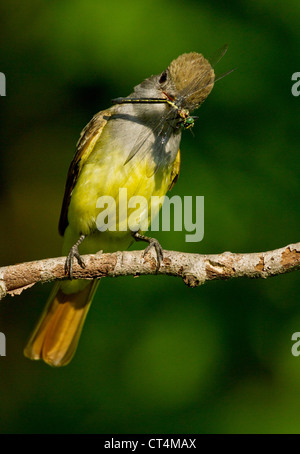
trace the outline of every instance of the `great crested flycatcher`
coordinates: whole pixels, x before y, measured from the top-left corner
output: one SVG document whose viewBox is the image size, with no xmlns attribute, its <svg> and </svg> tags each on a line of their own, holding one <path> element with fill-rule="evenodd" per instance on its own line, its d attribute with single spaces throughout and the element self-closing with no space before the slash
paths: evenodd
<svg viewBox="0 0 300 454">
<path fill-rule="evenodd" d="M 69 169 L 59 224 L 59 231 L 63 238 L 63 254 L 67 256 L 66 265 L 66 273 L 72 278 L 72 259 L 76 258 L 80 265 L 85 266 L 79 254 L 91 254 L 99 251 L 108 252 L 127 249 L 134 240 L 147 240 L 150 246 L 155 246 L 159 264 L 162 258 L 160 244 L 155 240 L 144 236 L 139 229 L 139 218 L 132 229 L 124 227 L 131 210 L 123 210 L 126 216 L 122 218 L 122 206 L 119 206 L 119 188 L 126 188 L 128 200 L 134 196 L 143 196 L 148 202 L 149 211 L 158 212 L 160 207 L 151 205 L 151 196 L 164 196 L 173 186 L 178 178 L 180 166 L 180 154 L 179 147 L 182 129 L 190 129 L 197 117 L 190 116 L 190 112 L 197 108 L 207 98 L 213 87 L 215 78 L 214 71 L 209 62 L 200 54 L 192 52 L 181 55 L 172 61 L 168 68 L 159 75 L 150 77 L 137 86 L 132 94 L 125 98 L 117 98 L 113 106 L 96 114 L 83 130 L 77 145 L 77 151 Z M 24 350 L 25 356 L 34 360 L 42 359 L 51 366 L 64 366 L 71 360 L 75 352 L 84 322 L 99 281 L 77 280 L 58 281 L 54 286 L 41 317 Z M 100 211 L 97 204 L 98 199 L 103 196 L 111 196 L 116 202 L 117 214 L 115 218 L 116 230 L 102 229 L 97 220 Z M 147 219 L 147 230 L 150 220 L 149 213 Z"/>
</svg>

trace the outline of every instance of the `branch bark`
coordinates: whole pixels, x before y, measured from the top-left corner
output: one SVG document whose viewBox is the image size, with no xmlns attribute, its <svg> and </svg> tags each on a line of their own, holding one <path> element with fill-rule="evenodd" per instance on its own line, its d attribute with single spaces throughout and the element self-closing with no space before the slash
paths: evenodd
<svg viewBox="0 0 300 454">
<path fill-rule="evenodd" d="M 73 275 L 75 279 L 90 279 L 108 277 L 151 275 L 168 275 L 182 278 L 185 284 L 191 287 L 196 287 L 210 280 L 246 277 L 251 278 L 265 278 L 287 273 L 295 270 L 300 269 L 300 243 L 295 243 L 276 250 L 266 252 L 237 254 L 229 252 L 225 252 L 221 254 L 197 254 L 169 251 L 164 251 L 164 260 L 159 270 L 157 270 L 155 254 L 151 251 L 143 258 L 143 251 L 129 251 L 82 256 L 86 266 L 83 270 L 75 260 L 73 267 Z M 65 257 L 58 257 L 13 265 L 0 268 L 0 299 L 8 294 L 13 296 L 19 294 L 24 290 L 39 282 L 47 282 L 66 278 L 64 272 Z"/>
</svg>

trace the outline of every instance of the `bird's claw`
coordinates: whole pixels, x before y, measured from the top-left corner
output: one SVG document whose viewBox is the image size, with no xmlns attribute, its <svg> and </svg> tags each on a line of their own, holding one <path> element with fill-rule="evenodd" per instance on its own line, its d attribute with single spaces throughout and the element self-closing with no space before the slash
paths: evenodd
<svg viewBox="0 0 300 454">
<path fill-rule="evenodd" d="M 80 255 L 78 248 L 79 244 L 83 241 L 84 237 L 83 234 L 78 241 L 70 250 L 65 262 L 65 273 L 71 280 L 73 277 L 73 262 L 74 258 L 76 258 L 78 263 L 81 267 L 81 268 L 85 268 L 86 265 Z"/>
<path fill-rule="evenodd" d="M 163 261 L 163 251 L 162 247 L 157 239 L 149 237 L 143 235 L 138 232 L 133 232 L 133 236 L 136 241 L 144 241 L 149 243 L 143 253 L 143 258 L 147 254 L 152 247 L 154 247 L 156 252 L 157 264 L 157 270 L 159 269 Z"/>
</svg>

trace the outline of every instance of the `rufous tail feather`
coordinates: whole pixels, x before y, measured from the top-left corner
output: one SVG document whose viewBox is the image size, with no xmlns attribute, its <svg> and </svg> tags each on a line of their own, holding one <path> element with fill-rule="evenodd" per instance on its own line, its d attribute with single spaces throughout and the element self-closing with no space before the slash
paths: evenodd
<svg viewBox="0 0 300 454">
<path fill-rule="evenodd" d="M 71 360 L 76 350 L 84 322 L 98 284 L 100 280 L 93 280 L 84 289 L 77 293 L 69 294 L 63 293 L 60 287 L 60 283 L 55 284 L 51 293 L 44 311 L 24 350 L 25 357 L 35 360 L 43 359 L 48 364 L 55 367 L 67 365 Z"/>
</svg>

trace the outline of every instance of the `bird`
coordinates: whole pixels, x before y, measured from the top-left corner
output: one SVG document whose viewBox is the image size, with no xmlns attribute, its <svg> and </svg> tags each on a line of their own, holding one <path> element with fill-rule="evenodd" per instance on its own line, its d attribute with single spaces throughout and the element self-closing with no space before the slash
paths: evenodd
<svg viewBox="0 0 300 454">
<path fill-rule="evenodd" d="M 55 283 L 51 292 L 44 310 L 24 349 L 25 356 L 34 360 L 42 360 L 51 366 L 58 367 L 67 365 L 74 356 L 86 317 L 100 280 L 73 279 L 73 263 L 75 259 L 84 268 L 83 254 L 93 254 L 99 251 L 110 252 L 127 249 L 134 241 L 144 241 L 148 243 L 145 253 L 152 247 L 156 249 L 158 268 L 163 260 L 163 252 L 158 240 L 145 235 L 151 220 L 148 212 L 143 214 L 144 223 L 141 231 L 141 218 L 137 219 L 129 229 L 126 223 L 131 212 L 123 209 L 119 196 L 120 187 L 127 190 L 127 197 L 142 196 L 148 203 L 148 209 L 157 214 L 160 207 L 152 201 L 152 196 L 163 196 L 172 189 L 178 178 L 180 169 L 180 143 L 183 130 L 192 128 L 197 118 L 189 114 L 201 105 L 210 93 L 214 85 L 215 75 L 212 65 L 202 54 L 195 52 L 187 52 L 174 59 L 164 71 L 159 74 L 149 77 L 135 87 L 133 92 L 126 97 L 114 99 L 111 107 L 96 114 L 82 131 L 76 146 L 76 152 L 68 171 L 59 224 L 59 232 L 63 237 L 62 253 L 66 257 L 65 270 L 67 279 Z M 97 202 L 103 196 L 113 197 L 118 215 L 111 213 L 116 228 L 110 230 L 99 222 L 99 210 Z"/>
</svg>

